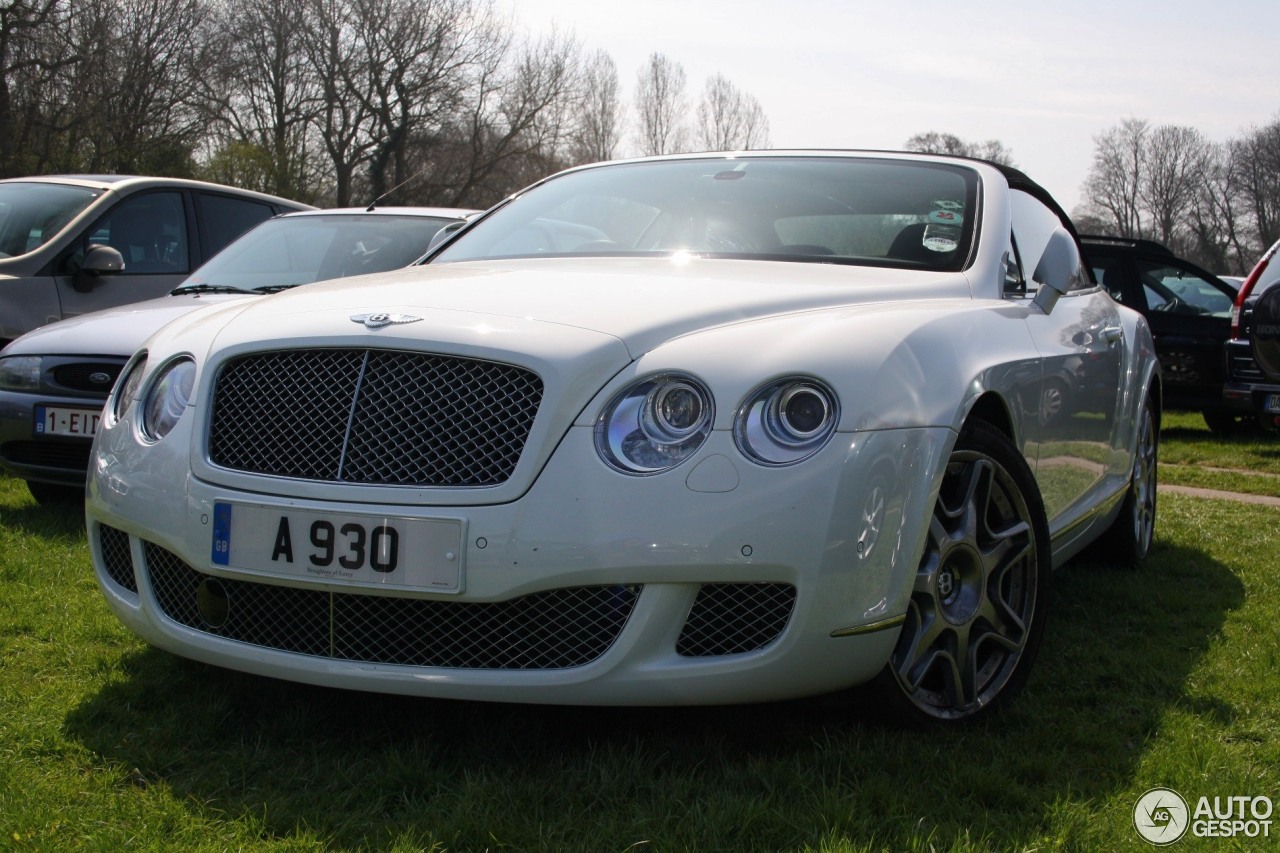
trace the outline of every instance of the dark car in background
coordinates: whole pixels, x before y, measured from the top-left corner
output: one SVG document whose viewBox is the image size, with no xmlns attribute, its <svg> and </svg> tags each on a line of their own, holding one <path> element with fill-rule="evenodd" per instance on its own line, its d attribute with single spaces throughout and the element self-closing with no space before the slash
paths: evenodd
<svg viewBox="0 0 1280 853">
<path fill-rule="evenodd" d="M 1202 412 L 1206 424 L 1215 432 L 1226 432 L 1255 417 L 1255 408 L 1248 400 L 1223 394 L 1226 381 L 1226 344 L 1230 334 L 1236 291 L 1230 284 L 1178 256 L 1158 242 L 1148 240 L 1086 235 L 1080 241 L 1097 282 L 1122 304 L 1140 312 L 1147 318 L 1164 374 L 1165 407 Z"/>
<path fill-rule="evenodd" d="M 1224 392 L 1227 397 L 1249 407 L 1265 425 L 1280 426 L 1280 328 L 1280 261 L 1275 260 L 1280 247 L 1278 241 L 1264 253 L 1242 285 L 1234 307 L 1230 337 L 1226 344 L 1227 383 Z"/>
<path fill-rule="evenodd" d="M 26 480 L 33 496 L 41 503 L 81 497 L 92 438 L 96 431 L 102 406 L 121 369 L 149 336 L 171 320 L 208 306 L 244 301 L 307 283 L 389 270 L 410 265 L 424 255 L 441 230 L 460 224 L 471 211 L 448 208 L 388 208 L 371 209 L 331 209 L 288 214 L 264 222 L 228 246 L 168 295 L 50 324 L 24 335 L 0 351 L 0 468 Z"/>
<path fill-rule="evenodd" d="M 311 207 L 283 198 L 195 180 L 115 175 L 76 175 L 0 179 L 0 346 L 34 328 L 72 316 L 164 295 L 213 255 L 250 228 L 281 213 Z"/>
</svg>

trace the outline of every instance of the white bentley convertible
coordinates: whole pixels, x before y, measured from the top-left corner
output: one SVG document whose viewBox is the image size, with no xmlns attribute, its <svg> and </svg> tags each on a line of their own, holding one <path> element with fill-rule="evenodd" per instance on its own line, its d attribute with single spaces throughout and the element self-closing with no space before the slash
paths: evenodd
<svg viewBox="0 0 1280 853">
<path fill-rule="evenodd" d="M 763 152 L 663 158 L 587 166 L 554 176 L 510 198 L 441 246 L 426 265 L 203 310 L 165 327 L 125 367 L 93 445 L 86 507 L 93 562 L 107 602 L 129 628 L 159 648 L 225 667 L 317 684 L 436 697 L 567 704 L 678 704 L 762 701 L 818 694 L 872 681 L 884 702 L 917 721 L 965 721 L 1004 701 L 1025 682 L 1043 632 L 1051 570 L 1104 536 L 1120 560 L 1145 558 L 1154 533 L 1160 375 L 1146 323 L 1093 284 L 1068 218 L 1043 190 L 1015 170 L 950 157 L 856 152 Z"/>
</svg>

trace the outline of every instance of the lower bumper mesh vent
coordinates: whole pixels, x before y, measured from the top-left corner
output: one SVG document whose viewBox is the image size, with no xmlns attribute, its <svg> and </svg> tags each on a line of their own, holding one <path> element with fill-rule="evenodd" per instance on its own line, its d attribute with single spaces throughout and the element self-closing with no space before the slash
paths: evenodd
<svg viewBox="0 0 1280 853">
<path fill-rule="evenodd" d="M 599 658 L 619 636 L 639 596 L 641 586 L 574 587 L 540 592 L 504 602 L 484 603 L 414 599 L 302 589 L 210 576 L 197 571 L 169 551 L 145 542 L 146 565 L 161 611 L 170 619 L 190 628 L 259 647 L 349 661 L 466 669 L 540 670 L 579 667 Z"/>
<path fill-rule="evenodd" d="M 795 604 L 796 590 L 793 585 L 776 583 L 755 583 L 751 584 L 708 584 L 701 587 L 677 643 L 678 655 L 693 657 L 716 656 L 749 652 L 763 648 L 778 638 L 787 625 Z"/>
<path fill-rule="evenodd" d="M 128 535 L 123 531 L 102 524 L 99 528 L 100 545 L 105 568 L 109 577 L 119 586 L 136 594 L 138 590 L 132 560 Z"/>
</svg>

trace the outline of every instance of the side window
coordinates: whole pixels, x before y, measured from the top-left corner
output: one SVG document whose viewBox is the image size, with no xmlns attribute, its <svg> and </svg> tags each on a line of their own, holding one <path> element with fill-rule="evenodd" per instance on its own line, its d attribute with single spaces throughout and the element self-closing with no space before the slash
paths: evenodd
<svg viewBox="0 0 1280 853">
<path fill-rule="evenodd" d="M 1136 265 L 1143 292 L 1149 309 L 1185 314 L 1208 315 L 1225 318 L 1230 317 L 1233 305 L 1233 298 L 1211 281 L 1193 271 L 1178 264 L 1157 262 L 1139 259 Z"/>
<path fill-rule="evenodd" d="M 275 215 L 274 209 L 266 203 L 230 196 L 203 192 L 197 194 L 199 213 L 207 242 L 207 255 L 211 256 L 254 226 Z"/>
<path fill-rule="evenodd" d="M 1132 301 L 1125 285 L 1126 277 L 1126 266 L 1123 260 L 1117 257 L 1091 256 L 1090 261 L 1095 280 L 1117 301 L 1131 307 L 1139 307 L 1130 305 Z"/>
<path fill-rule="evenodd" d="M 109 245 L 119 251 L 125 263 L 124 274 L 186 273 L 190 271 L 187 221 L 181 192 L 162 191 L 131 195 L 119 203 L 94 225 L 63 264 L 63 269 L 70 271 L 78 268 L 88 244 Z"/>
<path fill-rule="evenodd" d="M 1029 289 L 1038 287 L 1031 277 L 1041 261 L 1052 234 L 1064 225 L 1057 215 L 1041 202 L 1025 192 L 1013 189 L 1011 196 L 1013 239 L 1018 251 L 1021 267 Z M 1081 261 L 1080 273 L 1072 286 L 1072 290 L 1085 290 L 1094 286 Z M 1072 269 L 1069 274 L 1078 271 Z"/>
</svg>

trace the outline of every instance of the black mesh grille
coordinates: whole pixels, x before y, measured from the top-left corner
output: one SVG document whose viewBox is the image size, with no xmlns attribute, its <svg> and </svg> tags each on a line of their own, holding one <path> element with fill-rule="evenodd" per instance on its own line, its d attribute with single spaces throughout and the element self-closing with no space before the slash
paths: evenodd
<svg viewBox="0 0 1280 853">
<path fill-rule="evenodd" d="M 266 648 L 350 661 L 466 669 L 559 669 L 584 665 L 600 657 L 619 636 L 641 591 L 639 586 L 576 587 L 546 591 L 503 602 L 485 603 L 412 599 L 299 589 L 203 575 L 167 550 L 145 542 L 147 569 L 161 609 L 168 618 L 196 630 Z"/>
<path fill-rule="evenodd" d="M 230 469 L 318 481 L 425 486 L 490 486 L 505 482 L 517 464 L 541 400 L 542 383 L 534 373 L 511 365 L 429 354 L 371 350 L 299 350 L 250 355 L 227 363 L 219 373 L 215 390 L 208 455 L 215 464 Z"/>
<path fill-rule="evenodd" d="M 59 385 L 69 389 L 90 393 L 105 400 L 111 388 L 123 367 L 124 361 L 118 362 L 101 362 L 66 364 L 55 367 L 53 371 L 53 379 Z"/>
<path fill-rule="evenodd" d="M 82 473 L 87 471 L 92 443 L 92 439 L 64 439 L 60 437 L 37 441 L 19 441 L 9 442 L 0 447 L 0 456 L 15 464 L 39 466 L 64 469 Z"/>
<path fill-rule="evenodd" d="M 99 528 L 100 534 L 100 545 L 105 568 L 109 577 L 119 586 L 133 593 L 138 592 L 131 555 L 128 535 L 122 531 L 102 524 Z"/>
<path fill-rule="evenodd" d="M 792 585 L 773 583 L 749 584 L 708 584 L 701 587 L 677 643 L 677 652 L 683 656 L 697 657 L 736 654 L 760 649 L 777 639 L 785 628 L 794 607 L 796 591 Z"/>
</svg>

